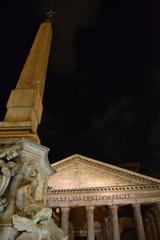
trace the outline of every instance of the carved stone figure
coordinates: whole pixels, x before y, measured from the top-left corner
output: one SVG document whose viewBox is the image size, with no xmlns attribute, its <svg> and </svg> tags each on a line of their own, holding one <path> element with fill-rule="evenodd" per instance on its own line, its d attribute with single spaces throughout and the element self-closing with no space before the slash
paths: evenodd
<svg viewBox="0 0 160 240">
<path fill-rule="evenodd" d="M 9 238 L 5 236 L 14 235 L 13 240 L 61 240 L 65 239 L 63 232 L 55 223 L 52 217 L 52 209 L 45 207 L 45 206 L 42 200 L 38 200 L 37 193 L 37 189 L 39 186 L 39 182 L 41 179 L 38 174 L 40 174 L 39 169 L 39 165 L 37 165 L 37 160 L 33 161 L 30 159 L 24 157 L 13 159 L 18 156 L 18 154 L 19 148 L 12 144 L 8 146 L 4 145 L 0 150 L 0 157 L 3 159 L 0 159 L 0 224 L 5 226 L 1 229 L 1 233 L 5 240 Z M 6 224 L 14 224 L 9 227 L 11 228 L 6 228 Z"/>
<path fill-rule="evenodd" d="M 51 220 L 52 210 L 53 209 L 48 208 L 44 208 L 40 210 L 31 218 L 31 219 L 23 217 L 21 217 L 17 215 L 13 215 L 12 220 L 13 218 L 13 224 L 16 229 L 21 232 L 24 232 L 15 240 L 61 240 L 66 239 L 61 229 L 57 227 L 53 220 L 52 218 Z"/>
<path fill-rule="evenodd" d="M 6 166 L 5 161 L 1 160 L 0 161 L 0 196 L 2 196 L 7 188 L 9 184 L 11 176 L 11 173 L 8 167 Z"/>
<path fill-rule="evenodd" d="M 19 154 L 20 149 L 21 151 L 21 146 L 17 144 L 3 144 L 1 145 L 0 146 L 0 158 L 4 158 L 8 161 L 18 156 Z"/>
<path fill-rule="evenodd" d="M 7 205 L 7 201 L 6 198 L 0 198 L 0 213 L 3 213 Z"/>
<path fill-rule="evenodd" d="M 25 216 L 26 216 L 27 212 L 26 210 L 28 206 L 30 206 L 32 204 L 36 204 L 34 196 L 35 191 L 38 184 L 38 182 L 39 181 L 35 180 L 30 183 L 19 188 L 17 192 L 16 199 L 16 206 L 19 214 Z"/>
<path fill-rule="evenodd" d="M 43 202 L 35 199 L 35 195 L 36 189 L 39 183 L 37 179 L 38 173 L 38 169 L 36 165 L 28 162 L 22 166 L 22 173 L 24 177 L 23 182 L 25 184 L 19 187 L 16 194 L 15 205 L 16 205 L 17 213 L 12 216 L 13 225 L 15 229 L 22 233 L 17 237 L 17 240 L 63 240 L 64 238 L 63 231 L 57 227 L 55 223 L 51 217 L 52 215 L 52 209 L 45 207 Z"/>
<path fill-rule="evenodd" d="M 32 219 L 27 218 L 18 216 L 19 215 L 13 215 L 12 220 L 13 218 L 13 224 L 14 226 L 17 230 L 22 232 L 25 231 L 25 232 L 20 235 L 21 236 L 16 239 L 44 239 L 47 235 L 47 230 L 43 227 L 43 223 L 51 218 L 52 211 L 48 208 L 46 208 L 39 210 L 32 218 Z"/>
<path fill-rule="evenodd" d="M 1 172 L 0 179 L 0 195 L 1 199 L 0 208 L 0 223 L 11 223 L 12 215 L 16 213 L 18 211 L 19 214 L 25 216 L 25 209 L 29 204 L 34 203 L 34 196 L 38 183 L 36 179 L 38 174 L 37 165 L 30 162 L 32 161 L 28 161 L 21 166 L 21 164 L 18 164 L 14 162 L 10 161 L 6 163 L 5 161 L 1 160 L 0 163 L 0 168 Z M 7 198 L 7 203 L 4 204 L 3 198 Z"/>
<path fill-rule="evenodd" d="M 7 188 L 10 182 L 11 178 L 12 177 L 16 174 L 18 167 L 16 163 L 10 160 L 18 156 L 19 150 L 20 150 L 20 146 L 11 144 L 1 146 L 0 151 L 0 158 L 4 158 L 2 159 L 4 160 L 0 159 L 0 197 L 3 195 Z"/>
<path fill-rule="evenodd" d="M 8 204 L 7 199 L 6 201 L 6 197 L 4 198 L 3 196 L 9 185 L 12 177 L 16 174 L 18 167 L 16 163 L 11 161 L 7 163 L 4 162 L 6 161 L 0 160 L 0 214 L 4 212 Z"/>
<path fill-rule="evenodd" d="M 30 162 L 26 162 L 22 167 L 22 172 L 24 175 L 24 177 L 26 181 L 30 181 L 30 182 L 36 179 L 37 179 L 38 174 L 39 170 L 38 172 L 38 167 L 36 163 L 34 163 L 34 164 Z"/>
<path fill-rule="evenodd" d="M 23 180 L 23 185 L 17 189 L 16 198 L 15 202 L 16 204 L 18 214 L 25 217 L 27 214 L 27 210 L 28 206 L 32 205 L 36 205 L 35 196 L 36 190 L 39 183 L 37 179 L 38 175 L 38 169 L 36 165 L 29 162 L 26 162 L 22 167 L 22 173 L 24 177 Z"/>
</svg>

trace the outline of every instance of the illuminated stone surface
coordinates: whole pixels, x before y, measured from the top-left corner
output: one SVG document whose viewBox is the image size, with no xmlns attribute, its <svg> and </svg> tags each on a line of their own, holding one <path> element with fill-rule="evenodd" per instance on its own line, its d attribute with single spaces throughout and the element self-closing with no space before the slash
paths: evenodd
<svg viewBox="0 0 160 240">
<path fill-rule="evenodd" d="M 46 75 L 49 55 L 50 48 L 52 37 L 52 25 L 50 21 L 46 21 L 41 24 L 38 31 L 31 49 L 24 66 L 17 84 L 16 89 L 12 90 L 12 91 L 7 104 L 7 111 L 3 122 L 0 122 L 0 142 L 13 141 L 23 138 L 29 139 L 37 143 L 41 143 L 40 142 L 37 132 L 38 125 L 41 121 L 42 109 L 43 109 L 42 102 L 43 95 Z"/>
<path fill-rule="evenodd" d="M 140 207 L 147 206 L 160 202 L 160 180 L 118 167 L 108 164 L 76 154 L 51 165 L 56 172 L 52 175 L 49 176 L 48 183 L 48 207 L 57 208 L 61 209 L 66 208 L 70 208 L 70 217 L 67 217 L 68 221 L 65 226 L 65 232 L 67 225 L 70 239 L 74 239 L 76 237 L 86 237 L 88 234 L 88 239 L 94 239 L 95 235 L 99 239 L 119 240 L 121 236 L 125 236 L 125 228 L 132 229 L 132 232 L 126 232 L 134 237 L 136 233 L 135 226 L 137 229 L 137 239 L 139 240 L 146 239 L 144 229 L 142 217 L 140 209 Z M 130 208 L 131 216 L 128 216 L 129 221 L 121 221 L 124 219 L 123 215 L 119 217 L 119 211 L 126 206 Z M 101 211 L 101 216 L 103 213 L 102 209 L 105 207 L 107 216 L 99 217 L 98 216 L 96 211 Z M 78 227 L 75 221 L 75 219 L 80 218 L 84 220 L 79 222 L 79 226 Z M 95 223 L 97 220 L 100 226 L 101 224 L 101 229 L 97 230 Z M 92 215 L 88 209 L 96 209 L 95 213 Z M 82 211 L 85 218 L 81 215 Z M 76 208 L 78 213 L 76 215 Z"/>
<path fill-rule="evenodd" d="M 131 235 L 125 235 L 125 231 L 132 228 L 134 234 L 134 224 L 136 227 L 138 240 L 155 240 L 160 238 L 158 229 L 160 216 L 160 180 L 152 178 L 82 156 L 78 155 L 74 155 L 68 158 L 53 164 L 51 169 L 47 156 L 48 149 L 39 144 L 39 138 L 37 132 L 37 127 L 41 120 L 43 106 L 42 101 L 52 34 L 51 22 L 48 21 L 41 24 L 33 45 L 21 74 L 15 90 L 12 91 L 7 105 L 7 112 L 4 121 L 0 123 L 0 159 L 0 206 L 0 239 L 7 240 L 27 240 L 32 239 L 61 240 L 65 239 L 63 235 L 68 235 L 70 240 L 76 240 L 76 238 L 88 238 L 88 240 L 119 240 L 123 237 L 130 236 L 129 238 L 134 240 L 132 232 L 126 232 Z M 124 217 L 121 210 L 129 207 L 133 210 L 131 216 Z M 52 212 L 53 208 L 55 218 L 58 223 L 61 218 L 61 226 L 65 233 L 55 224 L 51 216 Z M 144 207 L 148 210 L 143 221 L 143 215 L 141 210 Z M 155 209 L 150 212 L 150 207 Z M 49 184 L 47 181 L 49 175 Z M 147 223 L 145 226 L 143 222 Z"/>
<path fill-rule="evenodd" d="M 37 127 L 41 120 L 42 108 L 42 101 L 47 67 L 52 34 L 51 22 L 48 21 L 41 24 L 38 32 L 26 62 L 23 69 L 15 90 L 12 91 L 7 105 L 7 112 L 4 121 L 0 123 L 0 159 L 0 186 L 0 239 L 5 240 L 38 240 L 42 239 L 49 240 L 65 240 L 63 231 L 56 225 L 52 216 L 52 209 L 46 206 L 47 190 L 47 181 L 48 175 L 52 174 L 54 171 L 51 167 L 48 160 L 48 148 L 44 147 L 39 144 L 39 140 L 37 132 Z"/>
</svg>

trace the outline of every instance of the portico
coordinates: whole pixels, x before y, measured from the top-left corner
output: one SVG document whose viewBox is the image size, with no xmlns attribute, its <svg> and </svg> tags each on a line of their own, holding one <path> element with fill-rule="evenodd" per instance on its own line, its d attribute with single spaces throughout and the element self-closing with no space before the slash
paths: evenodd
<svg viewBox="0 0 160 240">
<path fill-rule="evenodd" d="M 48 206 L 54 208 L 59 208 L 61 211 L 61 226 L 65 233 L 71 239 L 76 239 L 76 237 L 87 237 L 88 240 L 106 240 L 120 240 L 126 224 L 122 224 L 123 216 L 122 211 L 127 207 L 131 213 L 132 224 L 136 233 L 137 240 L 150 240 L 147 230 L 148 228 L 144 224 L 143 213 L 142 211 L 144 207 L 148 212 L 152 207 L 159 209 L 160 197 L 160 181 L 156 179 L 104 163 L 78 155 L 73 155 L 73 156 L 55 163 L 52 166 L 56 172 L 56 173 L 50 176 L 48 186 Z M 82 208 L 85 216 L 84 220 L 84 226 L 79 229 L 78 235 L 75 228 L 74 217 L 70 217 L 72 213 L 72 209 L 76 210 L 78 208 Z M 104 214 L 103 219 L 99 220 L 96 214 L 96 209 L 103 209 Z M 159 226 L 157 220 L 160 216 L 158 212 L 158 216 L 155 219 L 155 226 Z M 150 224 L 150 232 L 154 231 L 152 224 Z M 156 227 L 156 237 L 159 233 Z M 72 224 L 72 232 L 70 229 Z"/>
</svg>

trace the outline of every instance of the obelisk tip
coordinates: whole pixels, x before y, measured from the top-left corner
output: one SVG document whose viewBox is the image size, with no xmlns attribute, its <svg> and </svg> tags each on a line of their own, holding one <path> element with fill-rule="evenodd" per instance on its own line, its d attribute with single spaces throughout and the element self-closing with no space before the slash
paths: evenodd
<svg viewBox="0 0 160 240">
<path fill-rule="evenodd" d="M 45 21 L 52 21 L 53 17 L 56 13 L 55 11 L 51 10 L 47 11 L 45 13 Z"/>
</svg>

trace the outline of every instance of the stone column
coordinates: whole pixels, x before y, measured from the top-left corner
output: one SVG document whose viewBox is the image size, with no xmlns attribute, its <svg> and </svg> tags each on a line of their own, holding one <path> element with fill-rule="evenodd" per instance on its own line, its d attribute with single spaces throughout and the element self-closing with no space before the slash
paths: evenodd
<svg viewBox="0 0 160 240">
<path fill-rule="evenodd" d="M 155 222 L 155 224 L 157 232 L 159 238 L 160 240 L 160 216 L 156 208 L 154 206 L 151 210 L 153 214 Z"/>
<path fill-rule="evenodd" d="M 69 212 L 70 208 L 68 207 L 62 207 L 61 210 L 61 227 L 63 231 L 65 236 L 68 236 L 69 228 Z"/>
<path fill-rule="evenodd" d="M 112 233 L 111 228 L 112 230 L 111 221 L 111 217 L 109 216 L 103 220 L 105 220 L 105 234 L 106 238 L 103 239 L 106 239 L 107 237 L 107 240 L 111 240 L 112 238 Z"/>
<path fill-rule="evenodd" d="M 110 207 L 111 214 L 112 224 L 112 232 L 113 240 L 120 240 L 119 224 L 118 217 L 118 207 L 117 205 L 113 205 L 111 206 Z"/>
<path fill-rule="evenodd" d="M 153 213 L 150 211 L 147 215 L 149 219 L 151 229 L 153 238 L 155 240 L 159 240 L 157 232 L 155 223 Z"/>
<path fill-rule="evenodd" d="M 159 217 L 160 215 L 160 203 L 157 203 L 155 204 L 158 211 Z"/>
<path fill-rule="evenodd" d="M 145 235 L 143 222 L 141 212 L 140 204 L 134 204 L 133 207 L 135 222 L 136 222 L 137 232 L 138 240 L 145 240 Z"/>
<path fill-rule="evenodd" d="M 154 240 L 153 237 L 152 231 L 151 228 L 150 223 L 148 218 L 146 218 L 145 217 L 144 222 L 145 233 L 147 237 L 147 240 Z"/>
<path fill-rule="evenodd" d="M 87 240 L 93 240 L 95 239 L 94 228 L 94 215 L 93 210 L 94 212 L 94 207 L 92 206 L 88 206 L 90 207 L 86 207 L 87 224 Z"/>
</svg>

